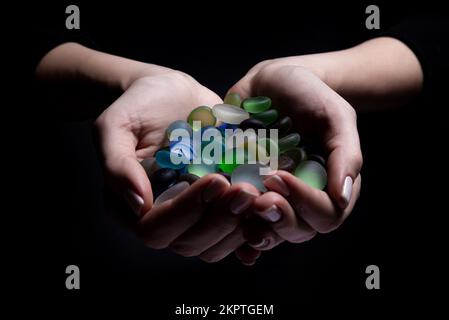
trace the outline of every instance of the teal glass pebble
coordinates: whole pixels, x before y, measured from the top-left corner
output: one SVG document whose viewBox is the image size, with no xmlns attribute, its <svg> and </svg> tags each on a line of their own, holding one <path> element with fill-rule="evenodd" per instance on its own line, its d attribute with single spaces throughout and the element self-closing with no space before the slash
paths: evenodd
<svg viewBox="0 0 449 320">
<path fill-rule="evenodd" d="M 327 174 L 325 168 L 319 163 L 315 161 L 311 160 L 307 160 L 300 163 L 295 170 L 294 175 L 310 186 L 314 188 L 322 190 L 326 187 L 327 181 Z"/>
<path fill-rule="evenodd" d="M 242 99 L 238 93 L 233 93 L 231 92 L 227 94 L 224 99 L 224 104 L 235 105 L 233 106 L 240 107 L 241 105 Z"/>
<path fill-rule="evenodd" d="M 275 122 L 278 118 L 279 114 L 277 110 L 275 109 L 271 109 L 258 113 L 253 114 L 252 113 L 251 118 L 259 120 L 264 123 L 265 126 L 267 126 Z"/>
<path fill-rule="evenodd" d="M 182 181 L 170 187 L 166 190 L 161 193 L 155 200 L 153 206 L 155 207 L 160 205 L 164 202 L 174 198 L 188 188 L 189 188 L 190 184 L 188 182 Z"/>
<path fill-rule="evenodd" d="M 260 170 L 261 166 L 260 164 L 243 164 L 234 169 L 231 175 L 231 184 L 235 184 L 244 182 L 252 185 L 262 192 L 266 192 L 267 190 L 263 183 L 264 176 L 260 174 Z"/>
<path fill-rule="evenodd" d="M 189 164 L 187 167 L 187 172 L 191 174 L 195 175 L 201 178 L 202 177 L 207 175 L 213 173 L 217 172 L 217 166 L 214 164 L 210 165 L 204 164 Z"/>
<path fill-rule="evenodd" d="M 161 150 L 156 153 L 156 161 L 158 165 L 162 168 L 168 168 L 176 170 L 180 170 L 187 165 L 185 163 L 175 164 L 171 161 L 171 152 L 166 150 Z"/>
<path fill-rule="evenodd" d="M 300 135 L 297 133 L 293 133 L 281 138 L 278 142 L 278 146 L 280 153 L 282 153 L 297 146 L 299 144 L 300 140 Z"/>
<path fill-rule="evenodd" d="M 293 125 L 292 119 L 290 117 L 286 116 L 284 117 L 283 117 L 276 122 L 270 126 L 270 129 L 277 129 L 278 131 L 278 137 L 282 137 L 286 135 L 291 129 Z"/>
<path fill-rule="evenodd" d="M 185 134 L 189 136 L 190 137 L 192 137 L 192 128 L 186 121 L 182 120 L 178 120 L 173 122 L 167 127 L 166 131 L 167 135 L 170 141 L 170 134 L 176 129 L 180 129 L 185 130 Z"/>
<path fill-rule="evenodd" d="M 242 103 L 242 105 L 243 109 L 244 109 L 250 113 L 254 113 L 253 114 L 262 112 L 268 110 L 271 106 L 271 100 L 269 97 L 263 96 L 260 96 L 256 97 L 252 97 L 245 99 Z"/>
<path fill-rule="evenodd" d="M 242 109 L 232 105 L 226 104 L 216 104 L 212 109 L 213 114 L 218 120 L 228 124 L 234 124 L 236 125 L 249 118 L 249 113 Z"/>
<path fill-rule="evenodd" d="M 214 126 L 216 124 L 216 120 L 217 120 L 212 111 L 212 109 L 206 106 L 200 106 L 191 111 L 187 119 L 188 124 L 194 129 L 192 130 L 199 130 L 204 127 L 210 126 Z M 194 127 L 194 125 L 193 121 L 200 121 L 202 125 L 198 128 Z"/>
</svg>

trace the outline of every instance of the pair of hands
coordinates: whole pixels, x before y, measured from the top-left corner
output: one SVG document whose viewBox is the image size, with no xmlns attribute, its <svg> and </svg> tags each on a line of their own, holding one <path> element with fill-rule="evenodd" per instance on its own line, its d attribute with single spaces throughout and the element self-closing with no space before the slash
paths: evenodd
<svg viewBox="0 0 449 320">
<path fill-rule="evenodd" d="M 304 135 L 320 143 L 327 154 L 328 187 L 326 192 L 311 188 L 288 172 L 278 171 L 264 181 L 269 191 L 261 195 L 255 187 L 244 183 L 231 186 L 225 178 L 217 174 L 205 176 L 175 198 L 153 207 L 153 197 L 150 183 L 139 161 L 152 155 L 162 146 L 167 126 L 173 121 L 186 118 L 192 109 L 200 105 L 212 106 L 223 102 L 221 98 L 189 76 L 178 71 L 170 70 L 163 74 L 136 79 L 127 89 L 96 121 L 109 184 L 120 194 L 124 195 L 130 205 L 140 217 L 134 229 L 150 248 L 168 248 L 183 256 L 199 256 L 203 261 L 212 262 L 219 261 L 234 251 L 243 263 L 249 265 L 253 264 L 263 250 L 269 250 L 284 241 L 299 243 L 312 239 L 316 234 L 332 231 L 342 223 L 352 210 L 360 192 L 361 179 L 359 174 L 362 161 L 354 109 L 340 96 L 325 84 L 325 79 L 303 67 L 289 64 L 287 58 L 260 62 L 229 90 L 238 93 L 243 97 L 262 95 L 271 97 L 275 105 L 291 116 L 297 129 Z"/>
</svg>

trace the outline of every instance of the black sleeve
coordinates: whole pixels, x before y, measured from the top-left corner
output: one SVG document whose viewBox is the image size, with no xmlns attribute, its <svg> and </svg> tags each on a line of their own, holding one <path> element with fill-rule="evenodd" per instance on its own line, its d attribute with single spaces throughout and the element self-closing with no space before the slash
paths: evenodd
<svg viewBox="0 0 449 320">
<path fill-rule="evenodd" d="M 396 38 L 408 46 L 416 55 L 421 65 L 424 75 L 423 95 L 427 95 L 442 94 L 444 89 L 444 83 L 449 71 L 449 20 L 447 16 L 437 14 L 423 13 L 423 14 L 411 16 L 404 19 L 381 35 Z"/>
</svg>

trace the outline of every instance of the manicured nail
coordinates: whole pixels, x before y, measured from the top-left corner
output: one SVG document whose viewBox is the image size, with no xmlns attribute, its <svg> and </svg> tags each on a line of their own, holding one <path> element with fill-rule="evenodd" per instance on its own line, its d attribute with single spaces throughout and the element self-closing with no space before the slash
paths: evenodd
<svg viewBox="0 0 449 320">
<path fill-rule="evenodd" d="M 240 190 L 234 197 L 231 201 L 230 206 L 230 210 L 236 215 L 241 213 L 247 209 L 251 204 L 253 200 L 257 195 L 256 195 L 244 190 Z"/>
<path fill-rule="evenodd" d="M 270 242 L 270 240 L 266 238 L 264 238 L 259 241 L 260 242 L 252 243 L 248 242 L 248 244 L 252 247 L 257 249 L 264 248 L 268 246 Z"/>
<path fill-rule="evenodd" d="M 126 199 L 131 208 L 137 216 L 140 216 L 141 210 L 143 206 L 144 202 L 143 198 L 133 191 L 129 189 L 125 195 L 125 197 Z"/>
<path fill-rule="evenodd" d="M 281 215 L 282 216 L 280 211 L 275 204 L 269 208 L 258 213 L 266 220 L 270 222 L 277 222 L 281 219 Z"/>
<path fill-rule="evenodd" d="M 283 182 L 282 178 L 277 175 L 273 175 L 268 178 L 264 181 L 264 185 L 269 189 L 277 192 L 285 197 L 289 196 L 290 193 L 288 188 L 284 181 Z"/>
<path fill-rule="evenodd" d="M 349 176 L 347 176 L 344 181 L 344 182 L 341 195 L 344 203 L 344 204 L 345 209 L 348 205 L 350 201 L 352 193 L 353 181 L 351 177 Z"/>
<path fill-rule="evenodd" d="M 222 188 L 225 183 L 224 181 L 218 178 L 214 178 L 207 186 L 203 192 L 203 200 L 207 203 L 212 201 L 216 199 L 220 196 L 223 191 Z"/>
</svg>

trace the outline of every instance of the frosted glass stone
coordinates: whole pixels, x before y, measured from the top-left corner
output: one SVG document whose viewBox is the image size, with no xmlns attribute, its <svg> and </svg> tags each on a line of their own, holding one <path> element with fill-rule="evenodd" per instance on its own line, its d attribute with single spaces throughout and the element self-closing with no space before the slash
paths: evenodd
<svg viewBox="0 0 449 320">
<path fill-rule="evenodd" d="M 275 109 L 270 109 L 259 113 L 253 114 L 252 114 L 251 118 L 256 119 L 261 121 L 267 126 L 275 122 L 278 118 L 279 114 L 277 110 Z"/>
<path fill-rule="evenodd" d="M 303 161 L 307 159 L 307 155 L 304 149 L 303 148 L 295 147 L 294 147 L 282 153 L 282 155 L 288 156 L 289 157 L 295 161 L 296 165 L 300 163 L 299 162 Z"/>
<path fill-rule="evenodd" d="M 225 123 L 231 124 L 235 124 L 236 125 L 249 118 L 249 113 L 242 109 L 232 105 L 226 104 L 216 104 L 212 109 L 213 115 L 219 120 Z"/>
<path fill-rule="evenodd" d="M 256 119 L 250 118 L 243 121 L 239 124 L 239 128 L 243 130 L 251 129 L 255 129 L 256 134 L 258 129 L 266 129 L 266 127 L 262 121 Z"/>
<path fill-rule="evenodd" d="M 252 185 L 262 192 L 266 192 L 267 190 L 263 183 L 263 177 L 265 176 L 260 175 L 260 171 L 261 165 L 257 164 L 242 164 L 233 171 L 231 175 L 231 184 L 235 184 L 243 182 L 248 183 Z"/>
<path fill-rule="evenodd" d="M 172 169 L 177 170 L 181 169 L 187 165 L 183 163 L 176 164 L 171 161 L 171 152 L 166 150 L 161 150 L 156 153 L 156 160 L 158 165 L 162 168 L 168 168 Z"/>
<path fill-rule="evenodd" d="M 216 123 L 216 118 L 212 112 L 212 109 L 206 106 L 200 106 L 191 111 L 187 119 L 188 124 L 194 129 L 192 130 L 198 130 L 201 128 L 209 126 L 214 126 Z M 201 127 L 199 128 L 195 128 L 193 122 L 194 121 L 201 121 Z"/>
<path fill-rule="evenodd" d="M 235 105 L 233 106 L 240 107 L 241 105 L 242 99 L 238 93 L 233 93 L 231 92 L 227 94 L 224 99 L 224 104 Z"/>
<path fill-rule="evenodd" d="M 307 160 L 300 163 L 295 170 L 294 173 L 295 176 L 303 181 L 310 186 L 314 188 L 322 190 L 326 187 L 327 181 L 327 173 L 324 167 L 319 163 L 315 161 L 311 160 Z"/>
<path fill-rule="evenodd" d="M 167 168 L 161 168 L 150 175 L 150 180 L 153 194 L 154 198 L 156 198 L 163 192 L 175 183 L 177 178 L 177 173 L 175 170 Z"/>
<path fill-rule="evenodd" d="M 202 164 L 189 164 L 187 167 L 187 171 L 188 173 L 193 174 L 201 178 L 202 177 L 208 174 L 215 173 L 217 170 L 217 166 L 214 164 L 210 165 Z"/>
<path fill-rule="evenodd" d="M 163 192 L 158 196 L 154 202 L 154 206 L 158 206 L 164 202 L 176 197 L 178 195 L 182 192 L 188 188 L 189 188 L 190 184 L 186 181 L 182 181 L 174 185 Z"/>
<path fill-rule="evenodd" d="M 297 133 L 293 133 L 284 137 L 279 140 L 278 145 L 280 153 L 282 153 L 297 146 L 299 144 L 300 140 L 300 135 Z"/>
<path fill-rule="evenodd" d="M 277 129 L 278 131 L 278 137 L 282 137 L 286 135 L 291 129 L 293 125 L 292 119 L 290 117 L 286 116 L 284 117 L 283 117 L 279 120 L 270 126 L 270 129 Z"/>
<path fill-rule="evenodd" d="M 293 159 L 285 155 L 281 155 L 278 159 L 278 169 L 286 171 L 291 172 L 296 169 L 297 164 Z"/>
<path fill-rule="evenodd" d="M 167 127 L 166 131 L 167 135 L 170 141 L 170 135 L 174 129 L 179 129 L 185 130 L 187 136 L 192 137 L 193 131 L 192 133 L 192 128 L 186 121 L 182 120 L 178 120 L 173 122 Z"/>
<path fill-rule="evenodd" d="M 271 104 L 271 100 L 269 97 L 263 96 L 260 96 L 256 97 L 252 97 L 245 99 L 242 103 L 242 107 L 247 111 L 251 113 L 259 113 L 265 111 L 270 108 Z"/>
</svg>

